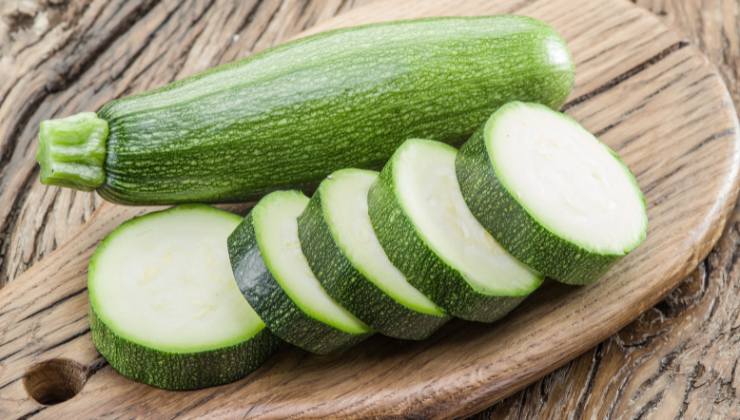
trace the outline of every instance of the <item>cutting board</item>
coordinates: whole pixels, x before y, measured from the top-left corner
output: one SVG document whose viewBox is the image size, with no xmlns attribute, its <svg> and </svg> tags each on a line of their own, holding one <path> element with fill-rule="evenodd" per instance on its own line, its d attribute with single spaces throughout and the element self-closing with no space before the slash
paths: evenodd
<svg viewBox="0 0 740 420">
<path fill-rule="evenodd" d="M 740 148 L 736 111 L 719 76 L 699 52 L 651 15 L 624 1 L 554 0 L 445 0 L 441 1 L 392 1 L 369 4 L 312 28 L 311 32 L 369 22 L 437 15 L 523 14 L 542 19 L 557 28 L 570 45 L 577 67 L 576 87 L 564 109 L 621 154 L 635 174 L 647 198 L 650 223 L 647 241 L 595 284 L 585 287 L 571 287 L 549 282 L 503 320 L 491 325 L 454 321 L 424 342 L 405 342 L 377 336 L 341 355 L 318 357 L 290 347 L 282 350 L 247 378 L 228 385 L 189 392 L 169 392 L 126 380 L 107 365 L 91 344 L 87 317 L 86 264 L 96 244 L 117 225 L 134 215 L 153 210 L 103 204 L 72 241 L 64 244 L 0 291 L 0 418 L 30 415 L 49 418 L 159 416 L 267 416 L 447 416 L 471 414 L 518 390 L 610 336 L 659 300 L 705 256 L 720 234 L 726 215 L 737 197 Z"/>
</svg>

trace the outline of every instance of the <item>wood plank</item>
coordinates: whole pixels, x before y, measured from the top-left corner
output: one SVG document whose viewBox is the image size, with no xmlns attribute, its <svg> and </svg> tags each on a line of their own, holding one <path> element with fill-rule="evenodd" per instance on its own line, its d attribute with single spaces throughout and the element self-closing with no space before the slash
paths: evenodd
<svg viewBox="0 0 740 420">
<path fill-rule="evenodd" d="M 209 390 L 184 393 L 170 393 L 131 383 L 100 362 L 86 335 L 84 276 L 85 260 L 95 242 L 121 220 L 140 210 L 103 205 L 73 240 L 2 290 L 2 317 L 0 388 L 0 413 L 35 413 L 50 416 L 68 415 L 203 414 L 260 414 L 278 416 L 297 412 L 310 415 L 460 414 L 479 409 L 560 365 L 612 333 L 661 298 L 708 251 L 737 192 L 737 123 L 731 102 L 718 77 L 694 49 L 648 15 L 618 1 L 601 8 L 584 1 L 574 7 L 552 2 L 489 2 L 469 0 L 463 3 L 441 2 L 361 10 L 342 16 L 335 24 L 344 25 L 381 15 L 385 17 L 511 11 L 539 16 L 554 24 L 572 44 L 579 71 L 576 91 L 567 109 L 623 154 L 649 196 L 651 223 L 649 242 L 596 285 L 578 289 L 550 284 L 504 321 L 492 327 L 456 322 L 427 342 L 409 344 L 377 337 L 351 354 L 328 358 L 313 357 L 296 350 L 282 352 L 247 380 Z M 43 110 L 64 113 L 86 106 L 94 108 L 107 98 L 147 87 L 145 82 L 162 83 L 187 68 L 198 69 L 198 53 L 178 66 L 183 57 L 166 46 L 181 34 L 192 33 L 180 24 L 189 17 L 194 27 L 217 38 L 201 45 L 221 45 L 228 40 L 229 31 L 213 30 L 234 14 L 218 14 L 205 3 L 194 2 L 183 10 L 158 5 L 138 19 L 130 30 L 141 42 L 115 41 L 94 52 L 102 54 L 78 79 L 81 90 L 51 98 L 54 106 Z M 57 406 L 41 406 L 27 396 L 19 378 L 36 362 L 55 357 L 74 358 L 91 376 L 78 396 Z M 35 110 L 20 138 L 29 137 L 26 154 L 32 154 L 33 120 L 45 115 Z M 618 41 L 596 42 L 613 32 Z M 130 45 L 140 45 L 142 51 L 131 51 Z"/>
</svg>

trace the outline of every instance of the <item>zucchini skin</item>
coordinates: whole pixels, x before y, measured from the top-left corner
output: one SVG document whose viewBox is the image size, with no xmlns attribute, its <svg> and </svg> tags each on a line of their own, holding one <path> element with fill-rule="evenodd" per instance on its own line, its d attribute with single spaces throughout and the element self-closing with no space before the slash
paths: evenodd
<svg viewBox="0 0 740 420">
<path fill-rule="evenodd" d="M 281 341 L 265 328 L 246 341 L 229 347 L 196 353 L 172 353 L 148 348 L 118 335 L 113 331 L 97 316 L 91 305 L 89 313 L 92 341 L 99 352 L 117 372 L 130 379 L 160 388 L 171 390 L 190 390 L 229 383 L 240 379 L 256 369 L 280 347 Z"/>
<path fill-rule="evenodd" d="M 395 301 L 358 271 L 344 254 L 334 240 L 329 227 L 324 219 L 321 204 L 321 189 L 319 188 L 312 197 L 303 213 L 298 220 L 298 231 L 302 250 L 314 274 L 329 295 L 349 311 L 371 327 L 384 335 L 402 339 L 421 340 L 427 338 L 449 320 L 450 316 L 435 316 L 415 311 Z"/>
<path fill-rule="evenodd" d="M 498 107 L 514 99 L 559 107 L 571 91 L 574 67 L 565 43 L 552 28 L 537 20 L 516 16 L 438 18 L 377 24 L 333 31 L 294 41 L 149 92 L 109 102 L 97 114 L 109 123 L 104 183 L 96 189 L 101 196 L 111 201 L 129 204 L 164 204 L 184 202 L 227 202 L 251 200 L 276 189 L 311 189 L 327 174 L 345 167 L 378 169 L 406 138 L 428 138 L 459 145 Z"/>
<path fill-rule="evenodd" d="M 602 276 L 612 265 L 624 255 L 604 254 L 589 251 L 552 233 L 533 218 L 512 195 L 495 174 L 485 143 L 484 125 L 459 150 L 455 167 L 464 200 L 475 217 L 508 252 L 523 263 L 536 270 L 563 283 L 574 285 L 583 285 L 592 283 Z"/>
<path fill-rule="evenodd" d="M 464 278 L 462 274 L 446 263 L 429 248 L 421 237 L 396 198 L 396 190 L 393 179 L 393 168 L 395 161 L 391 158 L 380 173 L 378 180 L 370 189 L 368 197 L 368 212 L 377 237 L 390 260 L 407 278 L 410 283 L 434 302 L 456 317 L 470 321 L 491 322 L 500 319 L 522 302 L 527 296 L 497 296 L 485 295 L 473 289 Z"/>
<path fill-rule="evenodd" d="M 272 333 L 289 343 L 315 354 L 327 354 L 341 351 L 368 338 L 371 334 L 349 334 L 311 317 L 300 309 L 284 291 L 269 271 L 265 264 L 258 246 L 255 231 L 250 213 L 228 238 L 229 257 L 237 284 L 247 300 Z"/>
</svg>

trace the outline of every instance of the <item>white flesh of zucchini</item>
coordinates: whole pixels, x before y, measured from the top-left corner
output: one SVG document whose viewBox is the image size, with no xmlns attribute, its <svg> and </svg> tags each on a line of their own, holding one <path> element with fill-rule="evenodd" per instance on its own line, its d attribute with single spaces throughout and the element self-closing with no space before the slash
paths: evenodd
<svg viewBox="0 0 740 420">
<path fill-rule="evenodd" d="M 590 251 L 613 254 L 626 253 L 642 240 L 647 222 L 642 195 L 633 177 L 613 152 L 572 119 L 542 107 L 522 104 L 498 118 L 489 139 L 488 149 L 498 178 L 535 219 L 554 233 L 575 243 Z"/>
<path fill-rule="evenodd" d="M 203 206 L 182 206 L 165 212 L 151 214 L 124 224 L 106 239 L 97 250 L 90 267 L 89 295 L 98 317 L 118 335 L 151 348 L 176 353 L 189 353 L 221 348 L 242 342 L 260 331 L 265 325 L 243 297 L 234 280 L 225 244 L 228 236 L 241 220 L 239 216 Z"/>
<path fill-rule="evenodd" d="M 436 305 L 407 281 L 405 277 L 389 260 L 375 234 L 369 217 L 367 199 L 368 191 L 378 176 L 377 172 L 361 170 L 344 170 L 337 173 L 328 180 L 327 188 L 323 189 L 324 197 L 324 213 L 333 236 L 345 255 L 356 269 L 385 293 L 398 302 L 419 312 L 439 316 L 445 312 Z"/>
<path fill-rule="evenodd" d="M 297 219 L 308 203 L 308 198 L 300 194 L 281 194 L 267 199 L 253 210 L 255 231 L 263 258 L 268 269 L 285 293 L 303 312 L 324 323 L 351 334 L 360 334 L 370 331 L 368 327 L 343 307 L 336 303 L 326 292 L 314 275 L 301 249 L 298 234 Z"/>
<path fill-rule="evenodd" d="M 541 281 L 538 275 L 506 252 L 480 224 L 469 210 L 462 196 L 457 180 L 455 169 L 456 149 L 442 143 L 419 140 L 403 149 L 397 164 L 398 168 L 394 174 L 401 206 L 429 247 L 448 264 L 460 272 L 474 289 L 487 293 L 511 295 L 519 292 L 523 294 L 531 292 Z"/>
</svg>

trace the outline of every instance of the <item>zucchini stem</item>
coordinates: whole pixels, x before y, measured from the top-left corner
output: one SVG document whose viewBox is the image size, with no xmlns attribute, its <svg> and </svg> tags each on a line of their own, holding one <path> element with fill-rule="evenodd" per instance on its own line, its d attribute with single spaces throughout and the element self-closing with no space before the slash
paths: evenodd
<svg viewBox="0 0 740 420">
<path fill-rule="evenodd" d="M 106 143 L 109 132 L 109 127 L 107 121 L 98 117 L 95 112 L 84 112 L 65 118 L 42 121 L 40 125 L 39 140 L 39 146 L 36 157 L 41 167 L 40 179 L 43 184 L 68 187 L 85 191 L 91 191 L 102 185 L 105 180 L 104 162 L 106 155 Z"/>
</svg>

